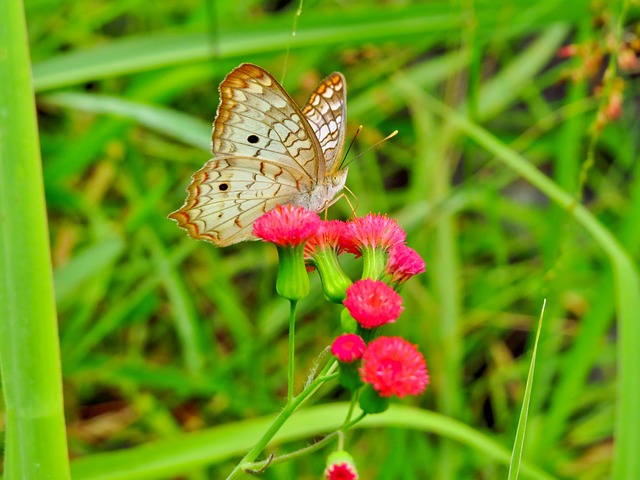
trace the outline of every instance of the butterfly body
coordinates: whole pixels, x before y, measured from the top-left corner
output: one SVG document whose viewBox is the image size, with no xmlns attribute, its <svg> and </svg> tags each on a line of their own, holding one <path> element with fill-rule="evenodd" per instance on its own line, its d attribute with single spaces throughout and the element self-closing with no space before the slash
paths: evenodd
<svg viewBox="0 0 640 480">
<path fill-rule="evenodd" d="M 193 237 L 209 241 L 219 246 L 225 246 L 252 238 L 251 229 L 255 219 L 279 204 L 294 204 L 319 212 L 333 203 L 335 197 L 345 186 L 347 170 L 339 165 L 344 142 L 346 109 L 346 83 L 341 73 L 335 73 L 326 78 L 311 96 L 306 106 L 301 110 L 273 77 L 260 67 L 243 63 L 228 75 L 220 86 L 220 101 L 212 133 L 212 158 L 194 175 L 185 204 L 170 216 Z"/>
</svg>

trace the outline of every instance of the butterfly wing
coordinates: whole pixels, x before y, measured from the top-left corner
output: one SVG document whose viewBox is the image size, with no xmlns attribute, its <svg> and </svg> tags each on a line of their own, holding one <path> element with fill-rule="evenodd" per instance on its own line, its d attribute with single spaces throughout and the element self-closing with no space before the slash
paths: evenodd
<svg viewBox="0 0 640 480">
<path fill-rule="evenodd" d="M 324 79 L 312 95 L 302 111 L 317 138 L 322 150 L 328 174 L 335 174 L 339 169 L 344 143 L 346 128 L 346 80 L 340 72 L 335 72 Z"/>
<path fill-rule="evenodd" d="M 313 190 L 320 175 L 324 177 L 325 165 L 321 147 L 305 117 L 295 103 L 274 78 L 260 67 L 250 64 L 242 64 L 227 75 L 220 86 L 220 101 L 213 127 L 212 140 L 213 159 L 194 175 L 185 204 L 170 216 L 193 237 L 209 241 L 219 246 L 225 246 L 253 238 L 251 231 L 254 220 L 279 204 L 289 203 Z"/>
<path fill-rule="evenodd" d="M 299 184 L 305 177 L 295 168 L 282 165 L 276 162 L 267 160 L 258 160 L 252 157 L 220 156 L 209 161 L 198 171 L 194 174 L 192 182 L 188 188 L 188 197 L 182 208 L 168 216 L 178 222 L 179 226 L 187 230 L 191 237 L 208 241 L 218 246 L 226 246 L 245 240 L 255 239 L 252 234 L 252 225 L 256 219 L 279 204 L 285 204 L 298 192 Z"/>
<path fill-rule="evenodd" d="M 304 186 L 310 189 L 325 170 L 324 158 L 322 154 L 322 149 L 307 120 L 295 103 L 275 79 L 262 68 L 251 64 L 242 64 L 231 72 L 220 85 L 220 103 L 214 123 L 212 137 L 212 153 L 216 156 L 222 154 L 251 157 L 270 161 L 298 169 L 304 176 Z"/>
</svg>

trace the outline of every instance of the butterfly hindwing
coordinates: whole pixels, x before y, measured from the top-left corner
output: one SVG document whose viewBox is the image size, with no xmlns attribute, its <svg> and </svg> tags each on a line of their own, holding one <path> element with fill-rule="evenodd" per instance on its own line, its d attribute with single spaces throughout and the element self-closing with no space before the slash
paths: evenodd
<svg viewBox="0 0 640 480">
<path fill-rule="evenodd" d="M 225 156 L 212 159 L 193 175 L 193 179 L 188 189 L 189 195 L 183 207 L 169 216 L 187 230 L 192 237 L 209 241 L 219 246 L 224 246 L 253 238 L 251 233 L 253 222 L 264 213 L 279 204 L 285 203 L 298 192 L 298 184 L 303 177 L 296 169 L 283 167 L 274 162 L 246 157 L 233 157 Z"/>
</svg>

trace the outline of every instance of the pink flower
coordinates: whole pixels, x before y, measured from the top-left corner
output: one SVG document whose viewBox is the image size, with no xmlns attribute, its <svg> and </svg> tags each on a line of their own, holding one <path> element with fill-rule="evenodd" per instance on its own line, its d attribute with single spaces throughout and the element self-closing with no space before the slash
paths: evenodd
<svg viewBox="0 0 640 480">
<path fill-rule="evenodd" d="M 385 283 L 378 280 L 364 279 L 356 282 L 346 290 L 346 297 L 343 303 L 351 315 L 362 327 L 370 329 L 380 326 L 387 323 L 395 322 L 403 310 L 402 303 L 402 298 L 389 286 Z"/>
<path fill-rule="evenodd" d="M 321 226 L 315 234 L 308 239 L 305 245 L 305 258 L 309 258 L 316 254 L 319 251 L 331 249 L 338 253 L 342 253 L 342 239 L 346 226 L 345 222 L 338 220 L 324 221 Z"/>
<path fill-rule="evenodd" d="M 363 381 L 372 385 L 381 397 L 389 397 L 394 395 L 401 398 L 407 395 L 418 395 L 425 390 L 429 382 L 429 378 L 424 358 L 414 345 L 400 337 L 381 337 L 370 342 L 362 358 L 362 365 L 360 369 L 360 373 Z"/>
<path fill-rule="evenodd" d="M 343 334 L 335 339 L 332 345 L 331 350 L 332 354 L 341 362 L 350 363 L 360 359 L 366 349 L 366 345 L 363 339 L 359 336 L 355 334 Z"/>
<path fill-rule="evenodd" d="M 325 471 L 325 478 L 328 480 L 358 480 L 358 475 L 356 470 L 354 466 L 347 462 L 343 462 L 341 463 L 335 463 L 329 466 Z"/>
<path fill-rule="evenodd" d="M 406 233 L 399 226 L 396 221 L 384 215 L 371 213 L 363 217 L 357 217 L 353 221 L 347 222 L 343 239 L 343 248 L 349 252 L 359 256 L 364 248 L 368 248 L 372 249 L 379 248 L 386 250 L 394 245 L 403 243 L 406 238 Z"/>
<path fill-rule="evenodd" d="M 294 247 L 302 244 L 318 230 L 322 226 L 322 221 L 316 213 L 299 206 L 294 206 L 289 204 L 284 206 L 279 205 L 258 218 L 254 223 L 253 228 L 253 235 L 282 247 Z"/>
<path fill-rule="evenodd" d="M 425 272 L 425 262 L 415 250 L 403 244 L 399 244 L 390 248 L 387 264 L 385 269 L 386 273 L 392 277 L 391 281 L 396 284 L 401 284 L 405 282 L 414 275 Z"/>
</svg>

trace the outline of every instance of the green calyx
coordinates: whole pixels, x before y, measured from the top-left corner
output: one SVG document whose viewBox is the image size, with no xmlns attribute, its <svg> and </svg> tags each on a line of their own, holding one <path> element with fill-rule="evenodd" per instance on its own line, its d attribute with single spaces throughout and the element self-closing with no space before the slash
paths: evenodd
<svg viewBox="0 0 640 480">
<path fill-rule="evenodd" d="M 279 295 L 291 301 L 296 301 L 301 299 L 308 295 L 310 288 L 309 279 L 304 260 L 304 244 L 292 247 L 285 247 L 277 246 L 279 261 L 277 278 L 276 283 L 276 290 Z"/>
<path fill-rule="evenodd" d="M 353 458 L 350 454 L 343 450 L 339 450 L 331 453 L 327 459 L 327 468 L 335 464 L 341 464 L 345 463 L 351 466 L 355 470 L 355 463 Z"/>
<path fill-rule="evenodd" d="M 387 250 L 380 247 L 374 248 L 366 247 L 361 250 L 363 261 L 363 268 L 362 279 L 368 278 L 375 280 L 379 279 L 384 272 L 387 260 Z"/>
<path fill-rule="evenodd" d="M 369 384 L 367 384 L 362 391 L 359 398 L 359 403 L 361 408 L 365 413 L 370 414 L 381 413 L 387 410 L 390 402 L 388 398 L 380 396 L 376 390 Z"/>
<path fill-rule="evenodd" d="M 355 361 L 353 362 L 340 362 L 340 368 L 338 378 L 339 383 L 345 388 L 351 391 L 355 391 L 363 385 L 358 369 L 361 361 Z"/>
<path fill-rule="evenodd" d="M 336 252 L 330 248 L 319 250 L 313 257 L 313 263 L 319 273 L 324 293 L 327 299 L 334 303 L 341 304 L 346 297 L 346 290 L 352 283 L 348 276 L 344 272 L 339 262 Z"/>
</svg>

